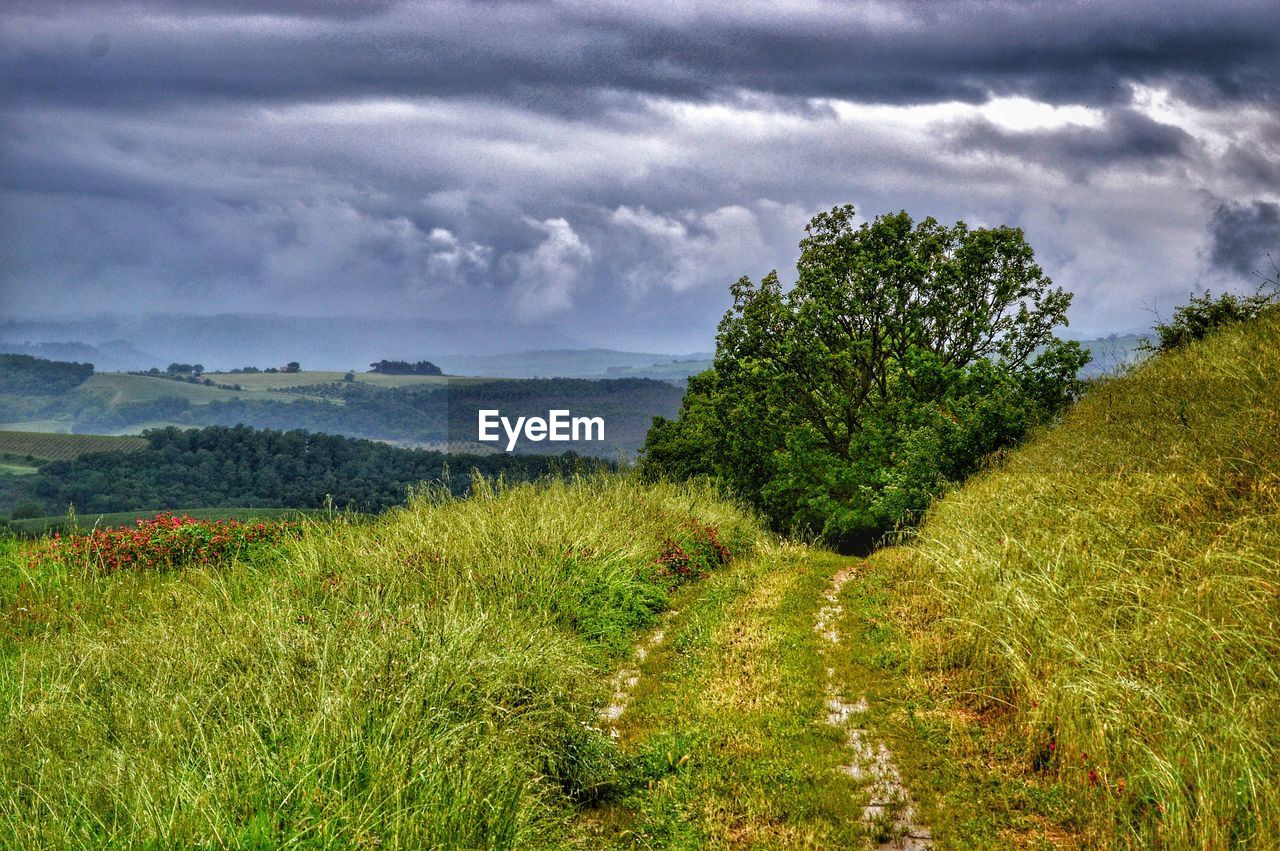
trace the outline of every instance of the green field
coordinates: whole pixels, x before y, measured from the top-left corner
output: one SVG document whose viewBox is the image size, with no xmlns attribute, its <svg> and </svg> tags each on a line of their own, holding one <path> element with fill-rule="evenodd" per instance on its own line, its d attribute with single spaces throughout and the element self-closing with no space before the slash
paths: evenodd
<svg viewBox="0 0 1280 851">
<path fill-rule="evenodd" d="M 0 423 L 0 431 L 40 432 L 45 433 L 72 433 L 72 424 L 63 420 L 45 419 L 47 420 L 33 420 L 14 422 Z"/>
<path fill-rule="evenodd" d="M 560 847 L 565 819 L 616 780 L 618 748 L 598 725 L 597 710 L 608 699 L 610 672 L 673 599 L 674 583 L 653 569 L 666 541 L 691 517 L 718 530 L 722 540 L 746 558 L 761 533 L 753 521 L 703 488 L 647 487 L 612 478 L 489 491 L 460 502 L 429 494 L 373 523 L 307 522 L 302 537 L 236 562 L 168 572 L 87 575 L 81 566 L 29 568 L 13 545 L 0 542 L 0 565 L 24 575 L 0 606 L 0 832 L 8 848 L 89 847 L 286 847 L 489 848 Z"/>
<path fill-rule="evenodd" d="M 0 475 L 31 475 L 38 472 L 38 468 L 26 464 L 16 463 L 11 456 L 0 455 Z"/>
<path fill-rule="evenodd" d="M 68 434 L 45 432 L 0 431 L 0 454 L 44 461 L 53 460 L 65 460 L 89 453 L 102 452 L 119 452 L 130 453 L 145 450 L 149 444 L 145 439 L 134 437 Z"/>
<path fill-rule="evenodd" d="M 433 491 L 366 523 L 314 514 L 298 539 L 221 564 L 106 575 L 29 555 L 52 543 L 0 539 L 0 833 L 11 847 L 915 848 L 1274 848 L 1280 843 L 1280 316 L 1276 313 L 1095 383 L 1056 426 L 1042 430 L 935 503 L 922 526 L 864 561 L 779 539 L 706 485 L 645 484 L 617 475 L 498 488 L 482 481 L 466 501 Z M 659 565 L 697 524 L 709 524 L 739 557 L 696 581 L 678 582 Z M 213 518 L 252 509 L 190 512 Z"/>
<path fill-rule="evenodd" d="M 73 392 L 77 394 L 93 395 L 111 405 L 152 400 L 165 397 L 176 397 L 189 400 L 193 404 L 206 404 L 213 401 L 239 399 L 271 400 L 289 402 L 299 397 L 292 394 L 268 392 L 264 389 L 249 389 L 237 391 L 157 377 L 122 373 L 95 373 Z"/>
<path fill-rule="evenodd" d="M 246 508 L 228 507 L 224 508 L 210 508 L 176 509 L 169 513 L 189 516 L 201 520 L 237 519 L 242 521 L 292 519 L 321 514 L 322 509 Z M 136 525 L 137 520 L 155 517 L 158 511 L 127 511 L 95 515 L 82 515 L 75 518 L 76 530 L 82 531 L 98 528 L 111 528 Z M 10 521 L 10 527 L 23 534 L 37 535 L 56 530 L 65 532 L 70 530 L 67 515 L 45 517 Z"/>
<path fill-rule="evenodd" d="M 277 390 L 298 388 L 343 381 L 345 373 L 334 371 L 303 371 L 296 373 L 252 373 L 248 374 L 210 373 L 205 374 L 220 384 L 240 384 L 248 390 L 257 391 L 271 389 Z M 388 375 L 360 372 L 355 372 L 354 382 L 381 387 L 398 387 L 420 385 L 445 385 L 461 383 L 473 383 L 496 380 L 476 377 L 398 375 Z M 280 394 L 273 394 L 274 399 Z"/>
</svg>

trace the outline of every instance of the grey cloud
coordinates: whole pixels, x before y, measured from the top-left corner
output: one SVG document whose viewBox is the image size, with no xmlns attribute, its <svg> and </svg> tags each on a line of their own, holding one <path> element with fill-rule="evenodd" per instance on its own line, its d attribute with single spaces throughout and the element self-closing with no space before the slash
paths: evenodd
<svg viewBox="0 0 1280 851">
<path fill-rule="evenodd" d="M 1269 147 L 1257 142 L 1245 142 L 1232 145 L 1224 156 L 1224 164 L 1229 172 L 1254 187 L 1280 191 L 1280 141 Z M 1280 134 L 1280 122 L 1275 130 Z"/>
<path fill-rule="evenodd" d="M 1266 256 L 1280 257 L 1280 204 L 1254 200 L 1252 203 L 1223 203 L 1216 208 L 1210 224 L 1211 238 L 1210 263 L 1214 268 L 1247 276 L 1272 271 L 1266 267 Z"/>
<path fill-rule="evenodd" d="M 955 130 L 950 144 L 958 151 L 984 151 L 1007 155 L 1061 170 L 1078 178 L 1087 177 L 1091 171 L 1117 164 L 1136 163 L 1148 168 L 1159 167 L 1163 161 L 1186 159 L 1194 138 L 1181 128 L 1161 123 L 1130 109 L 1116 109 L 1108 112 L 1102 124 L 1096 127 L 1073 125 L 1043 130 L 1018 131 L 1006 130 L 987 120 L 972 121 Z"/>
<path fill-rule="evenodd" d="M 262 15 L 278 17 L 325 18 L 347 21 L 371 16 L 385 12 L 395 5 L 396 0 L 271 0 L 267 3 L 260 0 L 11 0 L 7 5 L 11 13 L 27 15 L 52 15 L 82 12 L 88 9 L 109 10 L 117 14 L 144 11 L 150 13 L 171 13 L 178 11 L 190 14 L 223 15 Z"/>
</svg>

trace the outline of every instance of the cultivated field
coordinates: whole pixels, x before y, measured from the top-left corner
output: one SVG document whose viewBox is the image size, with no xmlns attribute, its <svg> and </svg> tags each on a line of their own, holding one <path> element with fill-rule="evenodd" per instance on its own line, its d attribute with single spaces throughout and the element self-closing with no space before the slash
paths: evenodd
<svg viewBox="0 0 1280 851">
<path fill-rule="evenodd" d="M 130 453 L 147 449 L 148 443 L 145 439 L 134 437 L 68 434 L 45 432 L 0 431 L 0 454 L 24 458 L 30 457 L 39 460 L 66 460 L 86 454 L 100 452 L 117 452 Z"/>
</svg>

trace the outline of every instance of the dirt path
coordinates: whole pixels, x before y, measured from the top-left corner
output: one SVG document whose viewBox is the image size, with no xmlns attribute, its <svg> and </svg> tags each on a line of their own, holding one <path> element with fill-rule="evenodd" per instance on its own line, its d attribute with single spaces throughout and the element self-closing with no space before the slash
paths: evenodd
<svg viewBox="0 0 1280 851">
<path fill-rule="evenodd" d="M 863 806 L 862 820 L 876 828 L 877 848 L 922 851 L 933 847 L 932 834 L 917 819 L 915 806 L 889 750 L 883 742 L 877 742 L 863 724 L 869 705 L 864 695 L 851 703 L 841 687 L 834 667 L 828 665 L 825 669 L 826 689 L 826 723 L 845 732 L 850 761 L 838 768 L 850 777 L 866 783 L 865 790 L 870 799 Z M 841 645 L 842 638 L 837 626 L 844 609 L 838 599 L 842 588 L 856 574 L 856 565 L 849 565 L 837 571 L 823 596 L 825 603 L 819 611 L 814 628 L 824 644 L 824 656 Z"/>
<path fill-rule="evenodd" d="M 611 701 L 600 712 L 600 723 L 620 744 L 622 763 L 616 793 L 585 811 L 564 843 L 583 848 L 933 848 L 930 836 L 921 824 L 889 750 L 866 728 L 867 696 L 854 692 L 850 652 L 858 618 L 841 610 L 840 589 L 857 574 L 847 558 L 798 546 L 780 545 L 708 578 L 681 600 L 680 608 L 641 641 L 632 660 L 614 676 Z"/>
</svg>

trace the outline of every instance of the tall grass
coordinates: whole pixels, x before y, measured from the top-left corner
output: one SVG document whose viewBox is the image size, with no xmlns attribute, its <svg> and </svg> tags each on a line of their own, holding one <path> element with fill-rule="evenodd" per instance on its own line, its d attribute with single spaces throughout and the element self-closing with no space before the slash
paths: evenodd
<svg viewBox="0 0 1280 851">
<path fill-rule="evenodd" d="M 1097 844 L 1139 847 L 1280 847 L 1280 313 L 1150 361 L 1091 390 L 1062 422 L 937 504 L 920 530 L 912 556 L 929 623 L 919 637 L 921 657 L 949 672 L 950 692 L 981 695 L 989 704 L 1012 708 L 1026 736 L 1026 768 L 1057 778 L 1071 790 L 1082 834 Z"/>
<path fill-rule="evenodd" d="M 744 514 L 700 487 L 641 486 L 619 476 L 497 488 L 478 482 L 472 499 L 458 502 L 432 490 L 376 523 L 306 522 L 306 534 L 255 560 L 165 575 L 88 577 L 69 572 L 23 576 L 23 593 L 3 601 L 9 631 L 0 647 L 0 833 L 12 847 L 240 845 L 330 847 L 519 847 L 548 840 L 575 801 L 589 799 L 607 784 L 614 769 L 614 745 L 593 723 L 609 691 L 605 671 L 667 604 L 672 582 L 653 567 L 666 537 L 689 516 L 713 526 L 738 553 L 752 546 L 758 526 Z"/>
</svg>

